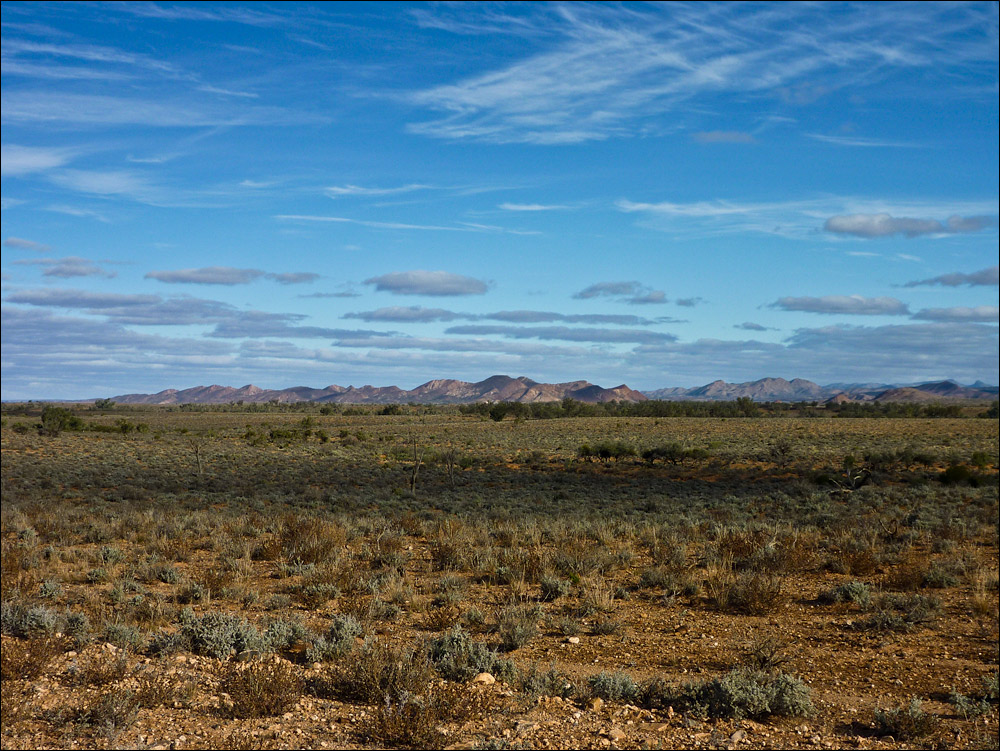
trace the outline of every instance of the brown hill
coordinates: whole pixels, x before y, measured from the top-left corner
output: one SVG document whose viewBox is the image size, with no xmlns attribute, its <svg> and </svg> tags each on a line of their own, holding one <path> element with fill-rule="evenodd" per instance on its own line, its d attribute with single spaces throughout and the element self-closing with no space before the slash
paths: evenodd
<svg viewBox="0 0 1000 751">
<path fill-rule="evenodd" d="M 623 384 L 612 389 L 605 389 L 583 380 L 557 384 L 539 383 L 525 377 L 514 378 L 504 375 L 496 375 L 479 382 L 473 383 L 450 379 L 432 380 L 411 390 L 404 390 L 395 386 L 377 387 L 366 385 L 359 388 L 332 385 L 320 390 L 303 386 L 280 390 L 267 390 L 251 385 L 240 388 L 217 386 L 200 386 L 183 390 L 169 389 L 153 394 L 130 394 L 113 397 L 114 401 L 125 404 L 155 404 L 165 405 L 191 403 L 218 404 L 243 401 L 256 403 L 277 402 L 281 403 L 309 401 L 349 404 L 379 404 L 400 403 L 457 404 L 479 402 L 542 402 L 559 401 L 567 397 L 590 403 L 617 401 L 646 402 L 647 397 Z"/>
</svg>

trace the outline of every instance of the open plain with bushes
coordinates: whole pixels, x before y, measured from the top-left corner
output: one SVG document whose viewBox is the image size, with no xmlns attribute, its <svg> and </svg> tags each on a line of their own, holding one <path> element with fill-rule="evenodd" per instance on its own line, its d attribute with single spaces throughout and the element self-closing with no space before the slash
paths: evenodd
<svg viewBox="0 0 1000 751">
<path fill-rule="evenodd" d="M 2 426 L 2 742 L 3 748 L 926 748 L 984 748 L 998 745 L 998 424 L 995 405 L 951 409 L 933 417 L 841 416 L 814 407 L 754 409 L 753 416 L 644 416 L 590 413 L 569 403 L 547 414 L 473 407 L 298 405 L 131 407 L 104 402 L 93 405 L 4 404 Z"/>
</svg>

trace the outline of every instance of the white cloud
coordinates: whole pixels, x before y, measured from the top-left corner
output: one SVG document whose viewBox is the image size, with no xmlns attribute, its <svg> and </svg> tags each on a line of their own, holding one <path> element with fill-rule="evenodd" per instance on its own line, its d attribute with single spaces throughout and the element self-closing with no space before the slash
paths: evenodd
<svg viewBox="0 0 1000 751">
<path fill-rule="evenodd" d="M 980 305 L 982 306 L 970 307 L 931 308 L 920 310 L 911 317 L 918 320 L 945 322 L 972 322 L 995 323 L 1000 319 L 1000 307 L 993 305 Z"/>
<path fill-rule="evenodd" d="M 404 272 L 394 272 L 367 279 L 363 283 L 375 286 L 376 291 L 384 291 L 399 295 L 456 296 L 485 294 L 488 289 L 487 283 L 477 279 L 444 271 L 432 271 L 416 270 Z"/>
<path fill-rule="evenodd" d="M 698 108 L 697 101 L 721 94 L 780 97 L 799 105 L 859 83 L 869 86 L 891 79 L 897 69 L 920 68 L 932 75 L 961 75 L 974 65 L 995 65 L 995 36 L 968 32 L 995 26 L 995 13 L 983 6 L 946 7 L 852 6 L 833 16 L 821 6 L 790 4 L 753 6 L 724 4 L 691 6 L 675 3 L 629 7 L 599 4 L 558 5 L 553 12 L 538 12 L 529 18 L 532 34 L 558 38 L 555 44 L 504 67 L 410 94 L 412 103 L 443 114 L 440 118 L 410 125 L 411 132 L 437 137 L 507 143 L 565 144 L 641 133 L 653 116 Z M 472 34 L 478 22 L 484 29 L 497 27 L 497 21 L 487 13 L 469 9 L 460 20 L 444 12 L 421 14 L 425 26 L 434 18 L 445 28 Z M 513 33 L 528 35 L 528 28 L 501 23 Z"/>
<path fill-rule="evenodd" d="M 824 224 L 824 230 L 838 234 L 846 234 L 864 238 L 880 238 L 901 234 L 910 238 L 925 235 L 948 234 L 977 232 L 996 223 L 996 218 L 987 216 L 977 216 L 965 217 L 953 215 L 944 222 L 934 219 L 902 217 L 894 217 L 887 213 L 857 214 L 830 217 Z"/>
<path fill-rule="evenodd" d="M 11 248 L 26 250 L 31 250 L 41 252 L 46 252 L 52 248 L 47 245 L 29 240 L 11 236 L 4 240 L 3 246 Z"/>
<path fill-rule="evenodd" d="M 498 208 L 508 211 L 527 212 L 535 212 L 559 210 L 563 210 L 571 208 L 570 206 L 557 204 L 540 204 L 536 203 L 526 204 L 504 202 L 506 203 L 499 204 Z"/>
<path fill-rule="evenodd" d="M 928 279 L 909 282 L 903 286 L 910 287 L 925 285 L 938 285 L 955 287 L 963 285 L 976 286 L 1000 286 L 1000 266 L 994 266 L 972 273 L 964 273 L 958 272 L 946 274 Z"/>
<path fill-rule="evenodd" d="M 907 306 L 897 299 L 889 297 L 868 298 L 858 295 L 832 295 L 821 297 L 782 297 L 768 307 L 789 311 L 795 311 L 828 314 L 873 315 L 903 315 L 910 314 Z"/>
<path fill-rule="evenodd" d="M 71 150 L 40 147 L 32 147 L 10 144 L 0 145 L 0 172 L 4 176 L 20 176 L 49 170 L 60 167 L 70 161 L 72 154 Z"/>
<path fill-rule="evenodd" d="M 365 187 L 349 184 L 342 186 L 331 186 L 324 189 L 324 191 L 329 197 L 334 198 L 345 196 L 380 196 L 411 192 L 415 191 L 432 189 L 433 186 L 421 184 L 412 184 L 390 188 L 381 188 Z"/>
</svg>

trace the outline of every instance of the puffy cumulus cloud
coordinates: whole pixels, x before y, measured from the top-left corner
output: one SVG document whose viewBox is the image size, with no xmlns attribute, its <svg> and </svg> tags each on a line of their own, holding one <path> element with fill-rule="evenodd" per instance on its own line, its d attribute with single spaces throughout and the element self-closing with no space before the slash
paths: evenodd
<svg viewBox="0 0 1000 751">
<path fill-rule="evenodd" d="M 444 271 L 436 271 L 414 270 L 415 271 L 394 272 L 367 279 L 363 283 L 375 286 L 376 291 L 384 291 L 399 295 L 456 296 L 486 294 L 489 285 L 481 280 Z"/>
<path fill-rule="evenodd" d="M 573 295 L 573 299 L 591 299 L 601 297 L 617 297 L 619 302 L 626 302 L 630 304 L 662 304 L 668 302 L 663 291 L 651 289 L 637 281 L 624 281 L 622 282 L 601 282 L 593 284 Z"/>
<path fill-rule="evenodd" d="M 617 329 L 573 328 L 561 326 L 537 327 L 526 327 L 491 325 L 464 325 L 448 328 L 446 333 L 452 334 L 478 336 L 499 336 L 518 339 L 536 338 L 546 340 L 554 340 L 601 343 L 649 343 L 675 341 L 677 337 L 670 334 L 641 330 Z"/>
<path fill-rule="evenodd" d="M 45 267 L 42 275 L 47 277 L 64 278 L 98 276 L 108 278 L 113 278 L 117 276 L 116 272 L 107 271 L 98 266 L 88 259 L 77 257 L 66 257 L 58 259 L 49 258 L 45 259 L 14 261 L 15 265 L 33 265 Z"/>
<path fill-rule="evenodd" d="M 946 322 L 953 321 L 982 322 L 986 323 L 997 322 L 1000 317 L 1000 307 L 987 305 L 971 307 L 930 308 L 920 310 L 912 316 L 913 319 L 920 320 Z"/>
<path fill-rule="evenodd" d="M 979 231 L 996 223 L 995 217 L 981 216 L 964 217 L 957 215 L 950 216 L 944 223 L 938 220 L 903 217 L 894 217 L 888 213 L 866 214 L 858 214 L 832 216 L 824 222 L 824 230 L 828 232 L 866 238 L 876 238 L 887 237 L 899 234 L 911 238 L 923 235 L 969 233 Z"/>
<path fill-rule="evenodd" d="M 907 306 L 897 299 L 889 297 L 866 298 L 859 295 L 832 295 L 821 297 L 782 297 L 768 307 L 784 310 L 828 314 L 871 315 L 903 315 L 910 314 Z"/>
<path fill-rule="evenodd" d="M 1000 286 L 1000 266 L 993 266 L 973 273 L 950 273 L 923 280 L 909 282 L 903 286 L 910 287 L 925 285 L 937 285 L 957 287 L 962 285 L 977 286 Z"/>
<path fill-rule="evenodd" d="M 181 283 L 231 286 L 250 283 L 260 278 L 266 278 L 284 284 L 310 283 L 319 278 L 320 274 L 308 272 L 269 273 L 258 269 L 247 269 L 219 266 L 174 270 L 154 271 L 148 272 L 144 277 L 167 283 Z"/>
<path fill-rule="evenodd" d="M 347 313 L 341 318 L 362 320 L 368 322 L 419 323 L 442 321 L 450 321 L 458 319 L 471 319 L 476 317 L 469 314 L 460 313 L 438 308 L 426 308 L 419 306 L 392 306 L 369 311 L 363 311 Z"/>
<path fill-rule="evenodd" d="M 52 249 L 50 246 L 29 240 L 11 236 L 5 239 L 3 245 L 9 248 L 24 250 L 29 250 L 41 252 L 46 252 Z"/>
</svg>

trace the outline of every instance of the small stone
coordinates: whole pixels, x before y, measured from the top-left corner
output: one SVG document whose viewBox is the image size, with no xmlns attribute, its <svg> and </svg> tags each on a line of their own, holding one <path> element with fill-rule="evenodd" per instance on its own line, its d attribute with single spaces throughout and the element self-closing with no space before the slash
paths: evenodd
<svg viewBox="0 0 1000 751">
<path fill-rule="evenodd" d="M 730 737 L 730 741 L 734 743 L 739 743 L 746 738 L 746 731 L 741 728 L 736 730 Z"/>
<path fill-rule="evenodd" d="M 604 701 L 598 697 L 592 699 L 587 702 L 587 708 L 592 711 L 600 711 L 604 705 Z"/>
<path fill-rule="evenodd" d="M 531 721 L 522 720 L 518 721 L 515 731 L 519 735 L 524 735 L 535 731 L 540 728 L 540 723 Z"/>
<path fill-rule="evenodd" d="M 659 722 L 644 722 L 640 724 L 640 729 L 647 732 L 665 733 L 669 731 L 671 727 L 669 723 Z"/>
<path fill-rule="evenodd" d="M 617 743 L 619 741 L 625 736 L 625 732 L 619 727 L 616 726 L 611 728 L 608 732 L 608 738 Z"/>
<path fill-rule="evenodd" d="M 568 644 L 579 644 L 581 640 L 580 641 L 580 637 L 574 636 L 572 636 L 567 638 L 567 640 L 566 640 Z"/>
<path fill-rule="evenodd" d="M 476 675 L 472 680 L 473 683 L 481 684 L 486 685 L 493 685 L 496 681 L 495 677 L 491 674 L 487 672 L 483 672 Z"/>
</svg>

